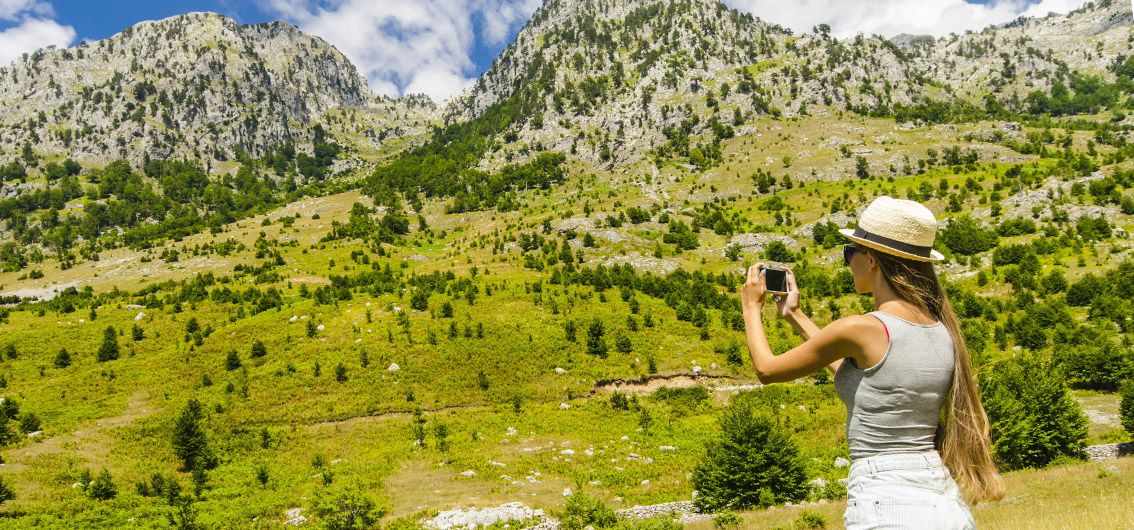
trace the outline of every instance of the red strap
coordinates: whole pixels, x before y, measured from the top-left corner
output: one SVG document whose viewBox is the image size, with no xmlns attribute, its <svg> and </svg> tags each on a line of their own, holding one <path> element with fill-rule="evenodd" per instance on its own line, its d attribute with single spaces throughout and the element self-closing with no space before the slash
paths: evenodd
<svg viewBox="0 0 1134 530">
<path fill-rule="evenodd" d="M 886 326 L 885 322 L 880 320 L 882 323 L 887 336 L 887 340 L 889 343 L 890 339 L 890 336 L 888 331 L 888 327 Z"/>
</svg>

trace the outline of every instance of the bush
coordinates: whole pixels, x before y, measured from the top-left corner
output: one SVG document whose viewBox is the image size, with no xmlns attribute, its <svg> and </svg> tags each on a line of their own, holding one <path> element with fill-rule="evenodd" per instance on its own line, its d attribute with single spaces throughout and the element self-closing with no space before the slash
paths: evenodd
<svg viewBox="0 0 1134 530">
<path fill-rule="evenodd" d="M 381 507 L 357 485 L 352 485 L 319 491 L 316 496 L 312 512 L 325 527 L 332 530 L 365 529 L 375 527 L 378 522 L 388 511 L 385 507 Z"/>
<path fill-rule="evenodd" d="M 732 528 L 739 527 L 743 520 L 742 520 L 741 516 L 730 510 L 725 510 L 713 517 L 714 526 L 719 529 Z"/>
<path fill-rule="evenodd" d="M 1134 350 L 1118 348 L 1108 343 L 1098 346 L 1081 346 L 1058 353 L 1057 362 L 1072 387 L 1115 392 L 1123 381 L 1134 376 Z"/>
<path fill-rule="evenodd" d="M 616 512 L 604 504 L 600 499 L 589 496 L 581 492 L 576 492 L 567 498 L 563 513 L 560 519 L 561 527 L 567 530 L 581 530 L 589 525 L 597 529 L 613 527 L 618 523 Z"/>
<path fill-rule="evenodd" d="M 259 340 L 255 340 L 251 348 L 250 356 L 253 358 L 261 358 L 266 356 L 267 352 L 265 344 Z"/>
<path fill-rule="evenodd" d="M 117 340 L 117 333 L 111 325 L 104 329 L 104 339 L 97 353 L 96 358 L 98 362 L 103 362 L 118 359 L 119 353 L 119 348 Z"/>
<path fill-rule="evenodd" d="M 112 478 L 108 470 L 105 467 L 100 474 L 93 480 L 87 488 L 87 494 L 91 499 L 100 500 L 107 500 L 113 498 L 117 495 L 117 487 L 114 483 Z"/>
<path fill-rule="evenodd" d="M 209 446 L 206 435 L 200 424 L 204 412 L 198 400 L 191 399 L 176 421 L 172 441 L 175 454 L 182 461 L 184 470 L 193 470 L 200 462 L 207 470 L 216 466 L 216 460 Z"/>
<path fill-rule="evenodd" d="M 699 510 L 710 511 L 727 507 L 738 509 L 768 506 L 785 502 L 797 502 L 806 497 L 808 490 L 806 482 L 807 476 L 797 447 L 784 428 L 771 418 L 757 413 L 749 399 L 734 400 L 730 408 L 720 419 L 721 437 L 708 443 L 705 456 L 693 471 L 692 484 L 700 493 L 695 502 Z"/>
<path fill-rule="evenodd" d="M 952 219 L 946 228 L 941 231 L 941 241 L 948 249 L 957 254 L 968 255 L 976 254 L 994 248 L 997 244 L 998 235 L 995 230 L 982 228 L 980 222 L 966 215 Z"/>
<path fill-rule="evenodd" d="M 808 529 L 825 528 L 827 521 L 826 517 L 820 513 L 808 510 L 804 510 L 793 522 L 793 528 L 802 529 Z"/>
<path fill-rule="evenodd" d="M 11 490 L 5 482 L 0 477 L 0 504 L 9 500 L 15 499 L 16 497 L 15 493 Z"/>
<path fill-rule="evenodd" d="M 981 393 L 991 424 L 991 434 L 995 456 L 1000 465 L 1008 469 L 1035 468 L 1046 466 L 1061 457 L 1082 458 L 1087 430 L 1087 419 L 1078 405 L 1070 395 L 1062 377 L 1047 363 L 1021 356 L 992 365 L 980 380 Z"/>
<path fill-rule="evenodd" d="M 1128 434 L 1134 437 L 1134 379 L 1130 379 L 1122 386 L 1121 393 L 1121 397 L 1120 412 L 1121 424 Z"/>
</svg>

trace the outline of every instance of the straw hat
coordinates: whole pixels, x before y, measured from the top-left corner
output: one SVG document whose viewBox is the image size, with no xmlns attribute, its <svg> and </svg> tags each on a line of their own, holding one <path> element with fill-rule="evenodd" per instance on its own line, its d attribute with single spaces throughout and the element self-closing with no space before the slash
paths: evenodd
<svg viewBox="0 0 1134 530">
<path fill-rule="evenodd" d="M 838 230 L 845 236 L 859 245 L 892 255 L 917 261 L 939 261 L 944 259 L 943 255 L 932 249 L 937 229 L 937 222 L 932 212 L 926 207 L 918 202 L 882 196 L 872 201 L 861 214 L 857 228 Z"/>
</svg>

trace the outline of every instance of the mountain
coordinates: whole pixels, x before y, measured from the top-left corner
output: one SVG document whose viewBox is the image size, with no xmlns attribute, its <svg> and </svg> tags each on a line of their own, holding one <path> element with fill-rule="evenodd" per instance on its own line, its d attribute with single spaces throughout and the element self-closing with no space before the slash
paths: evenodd
<svg viewBox="0 0 1134 530">
<path fill-rule="evenodd" d="M 7 110 L 0 119 L 0 145 L 6 153 L 16 152 L 27 144 L 40 153 L 63 153 L 81 162 L 126 158 L 138 166 L 143 160 L 187 157 L 203 161 L 233 159 L 239 150 L 260 157 L 276 145 L 310 140 L 309 125 L 329 109 L 365 109 L 390 103 L 373 98 L 365 80 L 347 58 L 326 42 L 283 22 L 241 25 L 214 13 L 192 13 L 157 21 L 142 22 L 104 40 L 84 43 L 74 48 L 39 50 L 0 70 L 0 103 Z"/>
<path fill-rule="evenodd" d="M 444 114 L 451 122 L 473 119 L 505 101 L 522 107 L 524 116 L 498 135 L 504 148 L 491 152 L 482 167 L 498 167 L 522 151 L 550 149 L 607 167 L 633 162 L 653 153 L 659 159 L 675 157 L 703 167 L 713 165 L 719 143 L 756 115 L 790 117 L 850 110 L 861 114 L 890 115 L 928 103 L 983 105 L 987 95 L 1018 110 L 1027 110 L 1023 100 L 1031 90 L 1047 91 L 1070 73 L 1097 75 L 1113 80 L 1112 68 L 1121 57 L 1131 55 L 1130 12 L 1123 2 L 1093 2 L 1072 13 L 1025 20 L 975 33 L 944 38 L 900 36 L 890 41 L 874 35 L 835 40 L 824 25 L 802 36 L 711 0 L 650 1 L 611 0 L 548 0 L 473 87 L 449 103 Z"/>
</svg>

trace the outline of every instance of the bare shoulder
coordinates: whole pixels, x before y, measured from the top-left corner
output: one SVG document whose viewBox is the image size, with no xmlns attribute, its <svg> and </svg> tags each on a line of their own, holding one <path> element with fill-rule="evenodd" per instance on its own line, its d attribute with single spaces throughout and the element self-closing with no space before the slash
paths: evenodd
<svg viewBox="0 0 1134 530">
<path fill-rule="evenodd" d="M 878 319 L 869 315 L 851 315 L 836 320 L 827 326 L 823 331 L 831 333 L 833 338 L 840 338 L 853 343 L 862 344 L 865 340 L 869 340 L 876 334 L 885 334 L 884 324 Z"/>
</svg>

